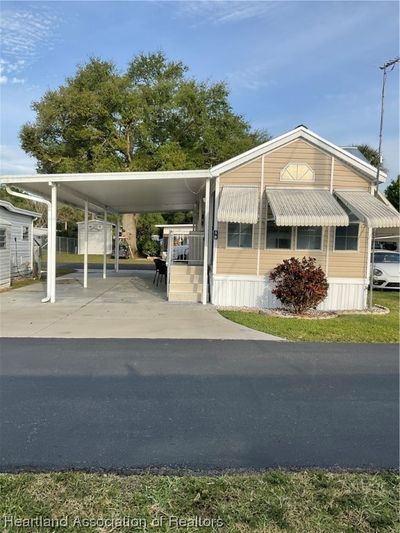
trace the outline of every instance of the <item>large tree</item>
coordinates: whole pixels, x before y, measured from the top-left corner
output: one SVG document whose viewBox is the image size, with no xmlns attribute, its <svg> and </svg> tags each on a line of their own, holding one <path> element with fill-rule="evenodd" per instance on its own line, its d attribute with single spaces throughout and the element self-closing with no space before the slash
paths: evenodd
<svg viewBox="0 0 400 533">
<path fill-rule="evenodd" d="M 388 186 L 385 191 L 385 194 L 387 198 L 395 208 L 399 211 L 400 191 L 400 175 L 398 175 L 397 178 L 392 181 Z"/>
<path fill-rule="evenodd" d="M 241 115 L 234 113 L 228 99 L 228 87 L 223 83 L 199 82 L 189 76 L 187 67 L 180 62 L 168 60 L 162 52 L 147 54 L 140 54 L 133 59 L 125 72 L 119 72 L 113 63 L 95 58 L 77 69 L 77 73 L 56 90 L 48 91 L 41 99 L 31 104 L 36 114 L 34 122 L 23 125 L 20 136 L 23 149 L 38 160 L 37 171 L 43 173 L 143 170 L 165 170 L 206 168 L 234 156 L 267 140 L 269 136 L 263 131 L 253 131 Z M 136 224 L 137 218 L 134 214 L 123 217 L 123 226 L 131 235 L 130 246 L 136 252 Z"/>
<path fill-rule="evenodd" d="M 379 154 L 378 150 L 366 144 L 361 144 L 356 146 L 358 150 L 362 153 L 369 163 L 377 168 L 379 163 Z"/>
</svg>

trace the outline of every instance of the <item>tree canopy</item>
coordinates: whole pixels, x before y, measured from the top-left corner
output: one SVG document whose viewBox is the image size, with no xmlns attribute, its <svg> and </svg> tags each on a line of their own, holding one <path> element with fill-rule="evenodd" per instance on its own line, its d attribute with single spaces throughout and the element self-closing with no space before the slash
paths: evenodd
<svg viewBox="0 0 400 533">
<path fill-rule="evenodd" d="M 392 181 L 388 186 L 385 191 L 385 194 L 387 198 L 395 208 L 399 211 L 400 189 L 400 175 L 398 175 L 397 178 Z"/>
<path fill-rule="evenodd" d="M 361 144 L 356 146 L 357 148 L 364 156 L 371 165 L 377 168 L 378 168 L 379 162 L 379 154 L 378 150 L 366 144 Z"/>
<path fill-rule="evenodd" d="M 133 59 L 125 72 L 119 72 L 114 63 L 93 57 L 87 64 L 78 67 L 76 74 L 57 89 L 48 91 L 41 99 L 31 104 L 36 114 L 34 122 L 23 125 L 20 136 L 23 149 L 38 160 L 38 172 L 46 173 L 136 170 L 165 170 L 206 168 L 234 156 L 267 140 L 268 134 L 262 131 L 253 131 L 241 115 L 234 113 L 228 99 L 228 87 L 223 83 L 199 82 L 188 76 L 188 68 L 181 62 L 169 61 L 162 52 L 150 54 L 140 54 Z"/>
<path fill-rule="evenodd" d="M 231 108 L 227 84 L 198 81 L 188 75 L 188 67 L 181 62 L 168 60 L 162 52 L 147 54 L 140 54 L 133 58 L 124 72 L 119 71 L 113 62 L 95 58 L 78 67 L 76 73 L 57 89 L 46 92 L 42 98 L 31 105 L 36 115 L 34 121 L 23 126 L 20 133 L 21 147 L 37 160 L 38 173 L 133 171 L 188 169 L 208 168 L 268 140 L 270 136 L 264 131 L 252 130 L 248 122 Z M 131 238 L 131 249 L 136 250 L 136 216 L 123 216 L 123 223 Z M 180 219 L 187 219 L 187 215 L 181 214 Z"/>
</svg>

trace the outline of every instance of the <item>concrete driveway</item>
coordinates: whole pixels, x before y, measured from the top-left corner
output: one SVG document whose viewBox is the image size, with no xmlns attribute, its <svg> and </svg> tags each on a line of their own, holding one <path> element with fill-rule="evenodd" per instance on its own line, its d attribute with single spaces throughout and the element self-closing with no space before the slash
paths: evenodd
<svg viewBox="0 0 400 533">
<path fill-rule="evenodd" d="M 102 280 L 102 272 L 96 269 L 89 271 L 89 287 L 84 290 L 82 282 L 83 276 L 81 271 L 57 279 L 57 301 L 53 304 L 43 304 L 40 300 L 45 294 L 45 283 L 37 283 L 21 288 L 0 293 L 0 332 L 2 337 L 100 338 L 142 338 L 197 339 L 282 340 L 277 337 L 252 330 L 229 321 L 219 315 L 212 305 L 167 302 L 165 285 L 154 286 L 152 282 L 153 278 L 153 271 L 138 270 L 124 271 L 117 273 L 108 270 L 106 280 Z"/>
</svg>

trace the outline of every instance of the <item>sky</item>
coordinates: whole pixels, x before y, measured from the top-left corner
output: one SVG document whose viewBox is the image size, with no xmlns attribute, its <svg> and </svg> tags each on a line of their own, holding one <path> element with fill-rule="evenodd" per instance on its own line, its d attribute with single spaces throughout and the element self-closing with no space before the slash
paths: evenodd
<svg viewBox="0 0 400 533">
<path fill-rule="evenodd" d="M 19 131 L 23 124 L 34 119 L 31 102 L 39 99 L 48 90 L 57 88 L 92 56 L 113 61 L 122 72 L 138 52 L 164 51 L 169 59 L 180 60 L 189 67 L 191 77 L 212 82 L 225 81 L 230 89 L 230 102 L 235 112 L 243 115 L 253 128 L 265 129 L 274 137 L 302 124 L 339 146 L 364 143 L 378 147 L 380 100 L 382 73 L 378 66 L 399 55 L 399 2 L 389 1 L 287 1 L 148 1 L 97 1 L 1 2 L 0 90 L 1 116 L 1 171 L 2 175 L 35 173 L 35 161 L 23 152 L 19 143 Z M 399 172 L 399 66 L 387 75 L 383 148 L 384 163 L 392 180 Z"/>
</svg>

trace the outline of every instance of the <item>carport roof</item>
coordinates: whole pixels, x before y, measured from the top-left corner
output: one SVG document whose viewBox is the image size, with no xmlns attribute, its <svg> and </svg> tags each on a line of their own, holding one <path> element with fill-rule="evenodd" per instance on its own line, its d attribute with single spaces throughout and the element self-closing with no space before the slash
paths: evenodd
<svg viewBox="0 0 400 533">
<path fill-rule="evenodd" d="M 96 212 L 106 208 L 109 212 L 121 213 L 162 212 L 186 210 L 192 209 L 200 193 L 204 189 L 205 180 L 211 177 L 209 170 L 187 170 L 183 171 L 125 172 L 58 174 L 11 176 L 2 177 L 2 184 L 19 186 L 26 191 L 47 198 L 51 197 L 49 183 L 58 184 L 58 201 L 78 207 L 83 207 L 85 200 L 89 202 L 90 210 Z"/>
</svg>

